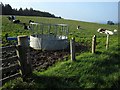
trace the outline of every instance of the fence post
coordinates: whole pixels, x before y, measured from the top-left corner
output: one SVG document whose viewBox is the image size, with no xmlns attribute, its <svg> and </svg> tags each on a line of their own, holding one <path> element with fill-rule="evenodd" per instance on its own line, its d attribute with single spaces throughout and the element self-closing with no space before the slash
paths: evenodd
<svg viewBox="0 0 120 90">
<path fill-rule="evenodd" d="M 107 34 L 106 45 L 106 51 L 109 47 L 109 34 Z"/>
<path fill-rule="evenodd" d="M 92 38 L 92 53 L 95 53 L 96 45 L 96 36 L 95 34 Z"/>
<path fill-rule="evenodd" d="M 26 76 L 30 75 L 32 73 L 32 69 L 31 62 L 29 54 L 29 47 L 28 40 L 28 36 L 24 35 L 22 36 L 18 36 L 17 38 L 18 40 L 17 53 L 19 59 L 19 63 L 21 68 L 21 73 L 23 77 L 23 81 L 26 77 Z"/>
<path fill-rule="evenodd" d="M 70 41 L 70 47 L 71 57 L 72 62 L 73 61 L 77 60 L 75 58 L 75 38 L 72 38 Z"/>
</svg>

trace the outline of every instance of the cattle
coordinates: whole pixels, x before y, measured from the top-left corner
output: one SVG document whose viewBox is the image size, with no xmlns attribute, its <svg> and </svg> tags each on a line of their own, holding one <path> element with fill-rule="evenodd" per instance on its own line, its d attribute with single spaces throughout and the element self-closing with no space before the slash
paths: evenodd
<svg viewBox="0 0 120 90">
<path fill-rule="evenodd" d="M 77 27 L 78 30 L 81 28 L 79 24 Z"/>
<path fill-rule="evenodd" d="M 97 31 L 97 32 L 101 33 L 105 33 L 106 29 L 99 28 Z"/>
<path fill-rule="evenodd" d="M 27 26 L 26 23 L 23 23 L 23 25 L 24 29 L 29 30 L 31 29 L 30 26 Z"/>
<path fill-rule="evenodd" d="M 31 20 L 29 20 L 29 24 L 33 25 L 37 25 L 40 24 Z"/>
<path fill-rule="evenodd" d="M 35 21 L 29 20 L 29 23 L 33 22 L 32 23 Z"/>
<path fill-rule="evenodd" d="M 39 23 L 30 22 L 31 25 L 38 25 Z"/>
<path fill-rule="evenodd" d="M 118 30 L 114 29 L 114 34 L 117 34 Z"/>
<path fill-rule="evenodd" d="M 115 28 L 114 30 L 115 34 L 117 31 Z"/>
<path fill-rule="evenodd" d="M 16 24 L 20 23 L 20 20 L 13 20 L 13 23 L 17 23 Z"/>
<path fill-rule="evenodd" d="M 18 23 L 16 24 L 20 23 L 20 20 L 16 20 L 16 17 L 14 16 L 11 16 L 7 17 L 7 18 L 14 23 Z"/>
<path fill-rule="evenodd" d="M 15 20 L 16 17 L 14 16 L 8 16 L 10 17 L 6 17 L 11 21 Z"/>
<path fill-rule="evenodd" d="M 107 34 L 112 35 L 115 34 L 111 31 L 106 29 L 100 28 L 97 30 L 97 32 Z"/>
</svg>

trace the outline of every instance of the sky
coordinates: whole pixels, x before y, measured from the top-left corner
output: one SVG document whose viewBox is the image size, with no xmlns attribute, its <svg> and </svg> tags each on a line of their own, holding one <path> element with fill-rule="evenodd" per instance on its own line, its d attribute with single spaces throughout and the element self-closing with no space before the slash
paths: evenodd
<svg viewBox="0 0 120 90">
<path fill-rule="evenodd" d="M 55 15 L 56 16 L 60 16 L 65 19 L 69 19 L 81 21 L 93 22 L 102 23 L 107 23 L 108 20 L 110 20 L 116 23 L 118 22 L 118 1 L 120 0 L 85 0 L 87 1 L 79 0 L 33 0 L 35 1 L 31 0 L 2 0 L 1 2 L 4 4 L 9 4 L 13 7 L 11 8 L 15 8 L 19 9 L 21 6 L 23 9 L 32 7 L 33 9 L 43 11 L 48 12 Z"/>
</svg>

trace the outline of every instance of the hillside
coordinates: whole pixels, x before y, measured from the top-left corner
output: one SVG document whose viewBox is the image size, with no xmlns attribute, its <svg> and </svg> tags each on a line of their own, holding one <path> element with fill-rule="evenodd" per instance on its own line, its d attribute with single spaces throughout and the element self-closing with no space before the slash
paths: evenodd
<svg viewBox="0 0 120 90">
<path fill-rule="evenodd" d="M 23 82 L 20 77 L 16 80 L 13 80 L 7 83 L 2 87 L 5 88 L 53 88 L 120 88 L 120 59 L 119 61 L 120 55 L 120 48 L 118 44 L 118 34 L 111 35 L 109 41 L 110 45 L 108 50 L 105 49 L 106 36 L 107 35 L 98 33 L 97 30 L 99 28 L 106 28 L 112 31 L 115 29 L 119 30 L 118 29 L 117 25 L 109 25 L 93 23 L 70 20 L 54 18 L 35 17 L 27 16 L 17 16 L 17 19 L 21 20 L 21 22 L 28 23 L 29 20 L 32 20 L 36 22 L 51 23 L 56 24 L 61 23 L 68 24 L 69 26 L 70 37 L 75 37 L 75 41 L 81 44 L 81 45 L 89 47 L 89 49 L 81 51 L 76 53 L 76 61 L 74 62 L 71 61 L 69 55 L 67 60 L 62 60 L 57 62 L 46 70 L 41 70 L 43 71 L 37 70 L 33 71 L 33 77 L 29 78 L 27 82 Z M 8 16 L 3 16 L 2 21 L 2 38 L 5 43 L 4 35 L 7 33 L 11 36 L 15 37 L 19 35 L 28 35 L 32 34 L 27 30 L 23 29 L 24 28 L 20 25 L 11 23 L 6 17 Z M 91 53 L 91 46 L 92 38 L 94 34 L 97 36 L 97 40 L 96 53 L 94 54 Z M 79 24 L 83 28 L 79 30 L 76 29 Z"/>
<path fill-rule="evenodd" d="M 91 37 L 95 34 L 98 36 L 96 37 L 103 36 L 101 37 L 105 36 L 105 35 L 97 33 L 97 29 L 100 28 L 105 28 L 110 30 L 113 31 L 113 30 L 118 28 L 117 25 L 111 25 L 101 24 L 93 23 L 85 22 L 70 20 L 61 19 L 57 18 L 46 18 L 42 17 L 30 16 L 17 16 L 15 17 L 21 21 L 21 22 L 26 23 L 28 24 L 29 20 L 32 20 L 36 22 L 48 23 L 53 24 L 57 24 L 61 23 L 70 25 L 69 26 L 69 29 L 70 33 L 75 33 L 73 34 L 77 37 L 76 38 L 83 40 L 85 39 L 83 38 L 88 38 L 85 40 L 91 40 Z M 7 18 L 7 16 L 3 16 L 2 21 L 2 36 L 4 36 L 7 32 L 9 35 L 10 36 L 17 36 L 22 34 L 26 34 L 28 35 L 31 33 L 27 30 L 24 30 L 22 25 L 18 25 L 10 22 Z M 81 30 L 77 30 L 77 26 L 80 25 L 82 29 Z"/>
</svg>

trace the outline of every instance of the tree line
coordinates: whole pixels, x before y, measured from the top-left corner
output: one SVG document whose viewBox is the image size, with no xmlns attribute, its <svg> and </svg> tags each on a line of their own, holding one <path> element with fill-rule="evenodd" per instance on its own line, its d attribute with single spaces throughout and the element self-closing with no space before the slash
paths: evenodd
<svg viewBox="0 0 120 90">
<path fill-rule="evenodd" d="M 36 16 L 45 17 L 58 18 L 62 18 L 60 16 L 58 17 L 53 14 L 51 14 L 48 12 L 44 12 L 37 10 L 32 9 L 34 8 L 27 9 L 29 8 L 24 9 L 20 8 L 19 10 L 15 9 L 11 9 L 13 8 L 8 4 L 5 4 L 5 5 L 2 3 L 0 3 L 0 8 L 2 9 L 2 13 L 0 13 L 2 15 L 14 15 L 27 16 Z"/>
</svg>

